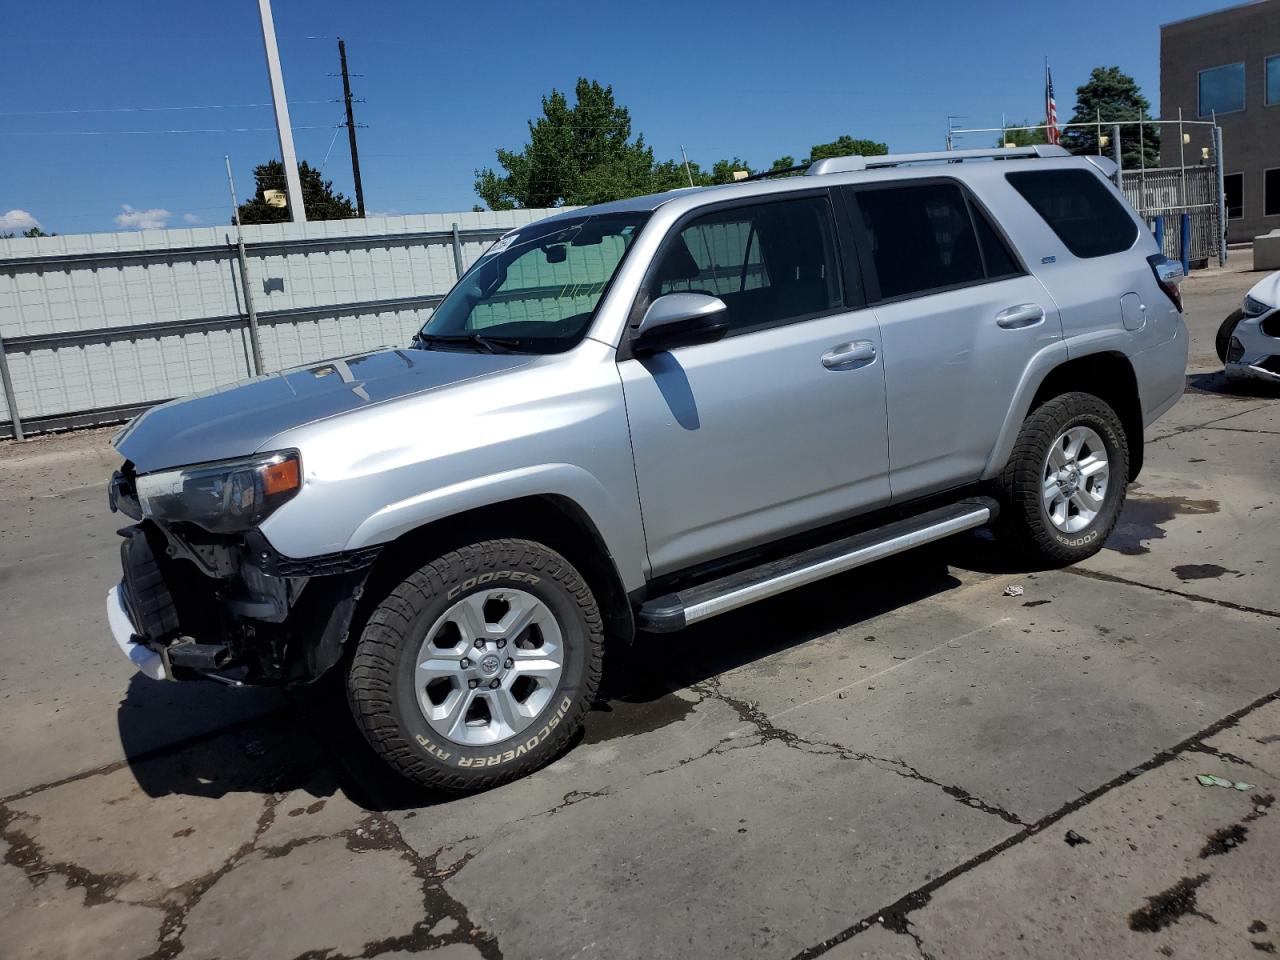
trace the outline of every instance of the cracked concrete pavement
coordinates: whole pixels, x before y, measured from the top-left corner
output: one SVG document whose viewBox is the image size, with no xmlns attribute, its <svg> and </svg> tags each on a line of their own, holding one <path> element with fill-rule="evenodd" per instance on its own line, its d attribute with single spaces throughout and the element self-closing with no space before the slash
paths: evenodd
<svg viewBox="0 0 1280 960">
<path fill-rule="evenodd" d="M 1106 550 L 1078 568 L 1040 573 L 1011 567 L 981 533 L 872 567 L 611 655 L 605 691 L 580 741 L 553 765 L 522 781 L 465 800 L 425 796 L 381 768 L 332 697 L 153 683 L 130 673 L 102 624 L 101 598 L 116 576 L 116 521 L 106 512 L 101 482 L 113 463 L 103 430 L 0 446 L 0 850 L 0 957 L 517 958 L 695 956 L 947 958 L 1075 956 L 1251 956 L 1280 949 L 1280 594 L 1274 572 L 1280 396 L 1230 389 L 1215 372 L 1211 334 L 1254 277 L 1237 269 L 1193 277 L 1185 288 L 1194 337 L 1186 398 L 1148 433 L 1147 467 Z M 1200 785 L 1196 774 L 1219 776 L 1244 788 Z"/>
</svg>

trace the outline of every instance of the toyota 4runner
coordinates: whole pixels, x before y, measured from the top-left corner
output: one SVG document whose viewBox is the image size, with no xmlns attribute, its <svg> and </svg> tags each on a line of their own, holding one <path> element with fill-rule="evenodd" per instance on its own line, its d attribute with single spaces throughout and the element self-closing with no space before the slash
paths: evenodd
<svg viewBox="0 0 1280 960">
<path fill-rule="evenodd" d="M 357 724 L 387 763 L 421 784 L 459 791 L 490 786 L 535 770 L 568 744 L 595 696 L 607 643 L 628 644 L 637 630 L 672 631 L 763 598 L 980 525 L 1037 563 L 1068 564 L 1095 553 L 1109 536 L 1143 457 L 1143 430 L 1182 395 L 1188 341 L 1177 285 L 1181 276 L 1112 183 L 1110 161 L 1040 147 L 820 160 L 798 175 L 664 193 L 569 211 L 507 233 L 464 274 L 409 346 L 327 361 L 153 407 L 113 440 L 125 461 L 110 483 L 111 506 L 139 522 L 122 531 L 123 581 L 107 595 L 107 616 L 117 644 L 148 677 L 246 684 L 305 684 L 340 669 Z"/>
</svg>

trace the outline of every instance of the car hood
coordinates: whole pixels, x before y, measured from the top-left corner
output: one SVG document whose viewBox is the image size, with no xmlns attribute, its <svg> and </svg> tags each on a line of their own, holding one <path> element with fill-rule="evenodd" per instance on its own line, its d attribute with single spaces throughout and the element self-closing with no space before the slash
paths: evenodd
<svg viewBox="0 0 1280 960">
<path fill-rule="evenodd" d="M 527 354 L 488 354 L 417 349 L 380 351 L 330 360 L 237 383 L 153 407 L 126 426 L 113 440 L 115 448 L 141 472 L 242 456 L 258 451 L 274 436 L 289 429 L 352 411 L 509 370 L 530 363 L 535 357 Z"/>
<path fill-rule="evenodd" d="M 1252 287 L 1248 292 L 1249 296 L 1273 308 L 1280 304 L 1280 270 L 1266 276 Z"/>
</svg>

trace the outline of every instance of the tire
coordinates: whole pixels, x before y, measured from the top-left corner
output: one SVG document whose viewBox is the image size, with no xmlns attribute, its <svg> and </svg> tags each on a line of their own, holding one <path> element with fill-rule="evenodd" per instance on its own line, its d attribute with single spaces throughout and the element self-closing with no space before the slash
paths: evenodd
<svg viewBox="0 0 1280 960">
<path fill-rule="evenodd" d="M 579 728 L 599 685 L 603 652 L 603 623 L 595 601 L 582 577 L 565 558 L 539 543 L 505 538 L 480 542 L 446 553 L 407 576 L 374 608 L 355 648 L 347 680 L 348 701 L 358 725 L 375 751 L 398 772 L 428 788 L 456 792 L 487 789 L 530 773 L 559 755 Z"/>
<path fill-rule="evenodd" d="M 1242 319 L 1242 309 L 1238 308 L 1229 315 L 1220 326 L 1215 337 L 1215 348 L 1219 360 L 1225 364 L 1231 338 L 1236 328 Z"/>
<path fill-rule="evenodd" d="M 1128 448 L 1122 423 L 1112 407 L 1094 395 L 1072 391 L 1049 400 L 1032 410 L 1023 424 L 1011 456 L 999 481 L 1001 498 L 1005 508 L 999 521 L 1003 538 L 1028 559 L 1053 565 L 1066 565 L 1080 561 L 1098 552 L 1113 531 L 1123 505 L 1128 477 Z M 1055 463 L 1069 476 L 1053 479 L 1054 493 L 1049 497 L 1050 454 L 1058 448 Z M 1075 438 L 1084 441 L 1073 459 L 1069 454 Z M 1078 496 L 1067 495 L 1074 488 L 1080 491 Z M 1091 518 L 1086 507 L 1096 506 Z M 1104 457 L 1101 469 L 1096 465 Z"/>
</svg>

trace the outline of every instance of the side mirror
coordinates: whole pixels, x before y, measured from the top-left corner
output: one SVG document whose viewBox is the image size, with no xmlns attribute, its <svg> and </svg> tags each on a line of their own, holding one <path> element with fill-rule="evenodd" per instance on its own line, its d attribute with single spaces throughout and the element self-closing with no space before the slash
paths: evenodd
<svg viewBox="0 0 1280 960">
<path fill-rule="evenodd" d="M 714 341 L 723 337 L 729 329 L 726 304 L 716 297 L 701 293 L 681 292 L 660 296 L 650 304 L 632 339 L 632 353 L 639 358 L 683 346 Z"/>
</svg>

